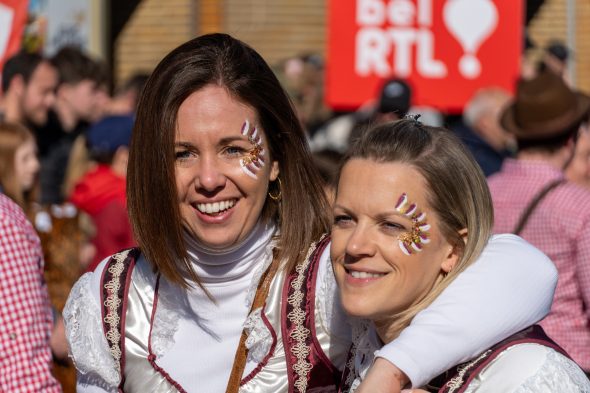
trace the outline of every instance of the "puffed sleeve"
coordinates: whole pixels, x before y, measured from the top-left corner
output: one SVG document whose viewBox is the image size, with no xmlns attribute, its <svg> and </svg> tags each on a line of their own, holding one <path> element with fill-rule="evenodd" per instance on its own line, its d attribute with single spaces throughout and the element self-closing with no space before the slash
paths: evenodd
<svg viewBox="0 0 590 393">
<path fill-rule="evenodd" d="M 384 346 L 376 355 L 389 361 L 405 372 L 414 387 L 421 386 L 450 367 L 474 357 L 492 345 L 540 320 L 549 312 L 557 280 L 557 270 L 547 256 L 524 240 L 514 235 L 497 235 L 492 238 L 478 260 L 456 278 L 444 292 L 427 308 L 419 313 L 397 339 Z"/>
<path fill-rule="evenodd" d="M 66 335 L 70 350 L 70 356 L 74 362 L 78 373 L 77 391 L 86 393 L 103 392 L 116 392 L 120 377 L 115 361 L 110 352 L 103 330 L 101 322 L 100 295 L 100 280 L 101 274 L 106 264 L 106 259 L 97 268 L 94 273 L 87 273 L 81 277 L 71 290 L 63 314 L 66 327 Z"/>
</svg>

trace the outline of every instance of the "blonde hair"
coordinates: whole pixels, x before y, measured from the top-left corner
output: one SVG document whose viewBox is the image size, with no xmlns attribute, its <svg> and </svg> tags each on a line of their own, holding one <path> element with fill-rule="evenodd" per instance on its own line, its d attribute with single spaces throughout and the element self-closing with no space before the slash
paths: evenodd
<svg viewBox="0 0 590 393">
<path fill-rule="evenodd" d="M 411 321 L 416 314 L 425 308 L 468 266 L 480 255 L 492 233 L 493 221 L 493 205 L 485 177 L 475 160 L 454 134 L 444 128 L 427 126 L 413 119 L 405 119 L 375 127 L 364 133 L 351 147 L 342 165 L 354 158 L 369 159 L 378 162 L 398 162 L 412 166 L 421 173 L 427 184 L 427 201 L 438 218 L 441 233 L 450 244 L 458 248 L 459 258 L 453 270 L 447 274 L 441 272 L 430 292 L 423 298 L 396 316 L 393 331 L 401 332 Z M 459 232 L 465 229 L 468 233 L 466 239 Z"/>
<path fill-rule="evenodd" d="M 27 128 L 20 124 L 5 122 L 0 124 L 0 185 L 2 188 L 2 192 L 19 205 L 26 213 L 30 213 L 32 203 L 35 199 L 35 189 L 28 191 L 23 191 L 15 174 L 15 160 L 16 150 L 28 141 L 35 141 L 34 135 Z"/>
</svg>

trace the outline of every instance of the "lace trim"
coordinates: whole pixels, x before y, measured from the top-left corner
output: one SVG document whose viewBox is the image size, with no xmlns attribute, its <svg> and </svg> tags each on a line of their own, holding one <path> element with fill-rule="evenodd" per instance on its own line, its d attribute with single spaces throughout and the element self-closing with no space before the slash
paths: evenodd
<svg viewBox="0 0 590 393">
<path fill-rule="evenodd" d="M 297 390 L 302 393 L 306 391 L 307 385 L 307 376 L 312 367 L 311 363 L 306 361 L 311 349 L 307 346 L 306 342 L 310 334 L 310 330 L 303 326 L 306 315 L 305 310 L 302 309 L 301 303 L 304 298 L 304 294 L 302 288 L 305 282 L 305 272 L 311 262 L 311 256 L 318 244 L 314 243 L 309 249 L 303 263 L 296 266 L 297 277 L 292 281 L 291 286 L 294 290 L 286 300 L 293 308 L 287 317 L 296 328 L 289 334 L 296 342 L 291 349 L 297 360 L 293 367 L 297 375 L 294 385 Z"/>
<path fill-rule="evenodd" d="M 545 391 L 558 392 L 556 391 L 576 393 L 574 392 L 586 393 L 590 392 L 590 382 L 582 370 L 571 360 L 552 349 L 548 349 L 546 360 L 536 374 L 528 378 L 514 393 L 529 393 Z"/>
<path fill-rule="evenodd" d="M 352 332 L 352 345 L 351 350 L 353 354 L 348 361 L 345 368 L 350 370 L 345 381 L 345 386 L 350 386 L 350 392 L 354 392 L 358 387 L 364 378 L 374 359 L 374 350 L 380 349 L 372 344 L 369 335 L 371 326 L 371 322 L 367 320 L 356 319 L 351 322 Z"/>
<path fill-rule="evenodd" d="M 70 355 L 79 373 L 84 376 L 93 380 L 99 379 L 105 382 L 109 388 L 115 388 L 119 385 L 120 374 L 116 363 L 110 353 L 108 344 L 104 336 L 100 317 L 101 311 L 94 299 L 91 290 L 92 273 L 87 273 L 81 277 L 73 287 L 68 298 L 63 314 L 66 327 L 66 334 L 70 350 Z"/>
<path fill-rule="evenodd" d="M 244 324 L 244 328 L 248 337 L 245 342 L 246 348 L 248 348 L 248 361 L 259 363 L 261 363 L 269 352 L 273 343 L 272 335 L 262 318 L 262 308 L 258 308 L 251 313 Z"/>
<path fill-rule="evenodd" d="M 319 288 L 318 295 L 316 298 L 321 300 L 315 303 L 317 304 L 322 323 L 329 324 L 333 317 L 334 303 L 337 296 L 337 286 L 332 264 L 330 257 L 324 267 L 322 283 Z"/>
<path fill-rule="evenodd" d="M 114 255 L 115 263 L 108 266 L 108 272 L 112 274 L 112 279 L 103 287 L 108 291 L 108 295 L 103 304 L 108 308 L 107 314 L 104 319 L 104 322 L 109 325 L 108 331 L 106 333 L 106 338 L 109 343 L 110 351 L 116 362 L 117 369 L 120 374 L 120 366 L 119 362 L 122 354 L 119 344 L 121 336 L 119 331 L 120 319 L 117 310 L 121 303 L 121 299 L 119 299 L 118 294 L 121 286 L 120 281 L 120 277 L 125 267 L 124 262 L 129 253 L 129 249 L 125 251 Z"/>
<path fill-rule="evenodd" d="M 175 342 L 174 337 L 179 327 L 180 314 L 177 310 L 180 305 L 172 303 L 178 301 L 178 296 L 175 296 L 171 291 L 170 285 L 167 280 L 161 278 L 158 299 L 158 305 L 152 326 L 151 343 L 151 347 L 154 354 L 159 358 L 163 357 L 166 352 Z"/>
<path fill-rule="evenodd" d="M 262 256 L 263 262 L 255 265 L 259 266 L 258 267 L 253 275 L 247 294 L 246 299 L 246 306 L 249 310 L 256 294 L 258 285 L 263 274 L 269 267 L 273 260 L 273 250 L 276 246 L 277 241 L 273 240 L 268 243 Z"/>
<path fill-rule="evenodd" d="M 477 358 L 465 364 L 458 368 L 458 372 L 457 376 L 449 380 L 446 385 L 449 389 L 448 393 L 452 393 L 464 385 L 464 377 L 467 371 L 476 365 L 481 360 L 487 357 L 493 350 L 488 350 L 483 353 Z"/>
</svg>

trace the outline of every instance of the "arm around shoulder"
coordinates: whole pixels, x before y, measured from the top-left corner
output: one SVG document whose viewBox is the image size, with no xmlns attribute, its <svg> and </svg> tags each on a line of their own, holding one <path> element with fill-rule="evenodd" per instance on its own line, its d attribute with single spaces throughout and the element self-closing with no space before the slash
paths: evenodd
<svg viewBox="0 0 590 393">
<path fill-rule="evenodd" d="M 557 279 L 557 272 L 552 262 L 540 251 L 519 237 L 512 235 L 501 235 L 493 237 L 477 261 L 457 277 L 443 293 L 427 308 L 418 314 L 398 338 L 382 348 L 377 354 L 399 367 L 409 378 L 413 386 L 421 386 L 450 367 L 474 357 L 492 345 L 540 320 L 549 312 Z"/>
</svg>

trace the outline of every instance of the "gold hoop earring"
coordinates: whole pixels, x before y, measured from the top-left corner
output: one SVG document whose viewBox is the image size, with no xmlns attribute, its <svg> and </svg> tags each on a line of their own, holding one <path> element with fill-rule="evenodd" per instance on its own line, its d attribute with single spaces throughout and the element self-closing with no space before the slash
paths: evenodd
<svg viewBox="0 0 590 393">
<path fill-rule="evenodd" d="M 277 178 L 278 184 L 278 192 L 273 195 L 271 191 L 268 192 L 268 196 L 273 200 L 276 202 L 278 202 L 281 200 L 282 196 L 281 188 L 282 186 L 280 178 Z"/>
</svg>

